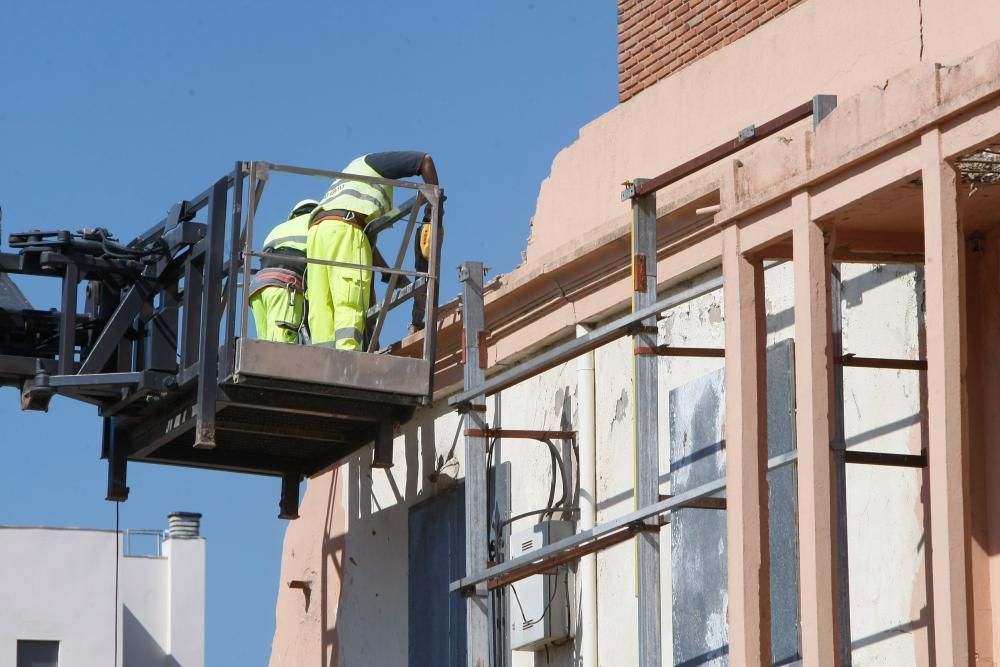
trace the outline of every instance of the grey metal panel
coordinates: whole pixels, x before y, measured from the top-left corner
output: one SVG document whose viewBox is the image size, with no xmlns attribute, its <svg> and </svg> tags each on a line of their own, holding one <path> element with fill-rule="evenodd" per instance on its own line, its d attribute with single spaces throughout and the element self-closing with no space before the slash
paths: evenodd
<svg viewBox="0 0 1000 667">
<path fill-rule="evenodd" d="M 726 516 L 723 511 L 699 509 L 678 509 L 671 514 L 673 665 L 727 665 L 728 639 L 727 613 Z M 724 423 L 724 372 L 720 370 L 692 381 L 670 392 L 669 417 L 671 440 L 671 493 L 675 495 L 725 476 L 725 463 L 722 444 Z"/>
<path fill-rule="evenodd" d="M 791 665 L 800 662 L 799 565 L 797 514 L 797 468 L 792 465 L 768 472 L 769 497 L 768 504 L 769 517 L 771 568 L 772 648 L 775 665 Z M 794 342 L 789 339 L 770 347 L 767 354 L 768 456 L 773 457 L 795 451 L 794 392 Z"/>
<path fill-rule="evenodd" d="M 671 521 L 673 659 L 675 666 L 728 665 L 726 542 L 725 512 L 699 509 L 674 510 Z M 724 370 L 719 370 L 690 382 L 670 392 L 671 492 L 675 495 L 725 476 L 724 435 Z M 772 645 L 775 665 L 797 664 L 799 657 L 798 556 L 796 506 L 796 479 L 794 466 L 785 466 L 768 472 L 771 569 Z M 768 396 L 768 455 L 770 459 L 794 451 L 794 427 L 793 348 L 790 339 L 767 349 Z"/>
<path fill-rule="evenodd" d="M 255 376 L 300 382 L 340 386 L 357 389 L 423 396 L 428 394 L 428 362 L 421 359 L 347 351 L 312 345 L 293 345 L 242 338 L 238 342 L 236 377 L 238 382 L 240 376 Z"/>
<path fill-rule="evenodd" d="M 465 604 L 460 592 L 449 592 L 449 582 L 464 571 L 465 557 L 464 486 L 460 485 L 411 508 L 409 517 L 408 588 L 409 593 L 408 622 L 408 664 L 412 667 L 447 667 L 465 665 Z"/>
<path fill-rule="evenodd" d="M 0 309 L 13 310 L 13 311 L 28 310 L 33 308 L 31 304 L 10 277 L 5 273 L 0 273 Z"/>
</svg>

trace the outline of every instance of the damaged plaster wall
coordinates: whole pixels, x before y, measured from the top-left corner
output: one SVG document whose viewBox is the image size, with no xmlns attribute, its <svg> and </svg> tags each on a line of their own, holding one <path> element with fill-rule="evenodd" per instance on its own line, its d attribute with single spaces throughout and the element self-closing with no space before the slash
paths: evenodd
<svg viewBox="0 0 1000 667">
<path fill-rule="evenodd" d="M 290 664 L 293 658 L 317 665 L 407 663 L 408 578 L 422 575 L 407 569 L 407 517 L 410 506 L 448 487 L 464 468 L 464 444 L 456 414 L 440 406 L 421 414 L 396 440 L 396 466 L 390 470 L 369 470 L 369 450 L 334 471 L 309 481 L 301 519 L 289 525 L 281 580 L 307 579 L 315 585 L 308 601 L 300 590 L 281 588 L 272 665 Z M 852 614 L 855 665 L 926 664 L 927 642 L 923 533 L 920 473 L 901 469 L 852 466 L 848 470 Z M 844 351 L 858 355 L 914 358 L 918 356 L 919 275 L 912 266 L 844 265 Z M 633 510 L 632 402 L 630 342 L 623 338 L 596 351 L 598 523 Z M 921 403 L 917 372 L 850 369 L 845 374 L 845 415 L 848 445 L 869 451 L 920 452 L 922 430 L 913 417 Z M 634 545 L 630 541 L 598 553 L 599 664 L 634 664 L 636 657 Z M 503 427 L 561 430 L 577 426 L 575 365 L 569 362 L 488 400 L 487 420 L 495 424 L 498 407 Z M 660 343 L 721 348 L 725 314 L 720 290 L 666 312 L 660 323 Z M 551 474 L 547 449 L 532 441 L 503 441 L 500 459 L 512 466 L 512 515 L 546 506 Z M 661 362 L 660 415 L 662 492 L 669 493 L 669 391 L 722 367 L 722 359 L 663 358 Z M 794 337 L 790 262 L 766 271 L 768 344 Z M 664 660 L 668 665 L 672 654 L 670 605 L 670 527 L 662 532 L 662 569 Z M 575 641 L 542 653 L 513 652 L 512 666 L 575 664 Z M 513 530 L 533 524 L 533 517 L 514 522 Z M 562 460 L 572 462 L 574 454 L 562 445 Z M 319 531 L 314 517 L 325 517 Z"/>
</svg>

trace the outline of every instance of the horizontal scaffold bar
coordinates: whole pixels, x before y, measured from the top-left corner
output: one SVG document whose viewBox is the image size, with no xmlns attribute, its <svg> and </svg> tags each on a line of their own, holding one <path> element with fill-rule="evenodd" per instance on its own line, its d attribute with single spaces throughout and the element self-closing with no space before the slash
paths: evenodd
<svg viewBox="0 0 1000 667">
<path fill-rule="evenodd" d="M 647 307 L 623 316 L 588 333 L 565 343 L 552 350 L 538 355 L 505 371 L 498 373 L 478 387 L 467 389 L 449 398 L 449 404 L 454 406 L 467 404 L 476 396 L 489 396 L 593 350 L 626 335 L 643 320 L 660 312 L 687 302 L 722 287 L 722 272 L 712 271 L 708 277 L 674 290 L 666 297 Z"/>
<path fill-rule="evenodd" d="M 486 428 L 488 429 L 466 429 L 463 435 L 474 437 L 497 438 L 548 440 L 570 440 L 576 438 L 576 431 L 531 430 Z"/>
<path fill-rule="evenodd" d="M 450 587 L 451 591 L 472 589 L 479 584 L 486 583 L 488 587 L 493 588 L 520 580 L 573 558 L 593 552 L 622 541 L 644 528 L 646 520 L 672 510 L 682 508 L 697 500 L 705 498 L 721 491 L 726 487 L 725 478 L 712 481 L 604 523 L 592 529 L 581 532 L 519 557 L 472 574 L 452 583 Z M 792 463 L 798 459 L 798 452 L 794 450 L 768 459 L 768 470 L 773 470 Z M 566 553 L 574 554 L 567 558 Z"/>
</svg>

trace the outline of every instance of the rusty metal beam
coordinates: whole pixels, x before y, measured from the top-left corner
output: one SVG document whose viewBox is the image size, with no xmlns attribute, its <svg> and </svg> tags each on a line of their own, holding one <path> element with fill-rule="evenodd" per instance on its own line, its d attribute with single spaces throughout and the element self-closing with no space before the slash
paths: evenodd
<svg viewBox="0 0 1000 667">
<path fill-rule="evenodd" d="M 651 194 L 757 142 L 782 130 L 797 122 L 813 115 L 814 109 L 814 101 L 810 100 L 758 126 L 750 126 L 741 130 L 738 136 L 715 147 L 673 168 L 626 191 L 622 196 L 624 200 L 634 196 L 639 197 Z"/>
<path fill-rule="evenodd" d="M 514 429 L 492 428 L 470 428 L 464 430 L 463 435 L 472 437 L 493 438 L 518 439 L 551 440 L 572 440 L 576 438 L 576 431 L 544 430 L 530 430 Z"/>
</svg>

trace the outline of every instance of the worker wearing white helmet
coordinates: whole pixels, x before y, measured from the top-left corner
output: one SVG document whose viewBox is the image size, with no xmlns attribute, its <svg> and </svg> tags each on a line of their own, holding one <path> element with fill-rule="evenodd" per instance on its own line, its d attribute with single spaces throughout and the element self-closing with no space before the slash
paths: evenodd
<svg viewBox="0 0 1000 667">
<path fill-rule="evenodd" d="M 265 238 L 260 269 L 254 277 L 250 295 L 250 307 L 254 317 L 258 339 L 297 344 L 304 315 L 304 282 L 305 264 L 294 259 L 305 259 L 309 219 L 318 202 L 311 199 L 304 199 L 293 206 L 286 221 L 276 226 Z"/>
</svg>

